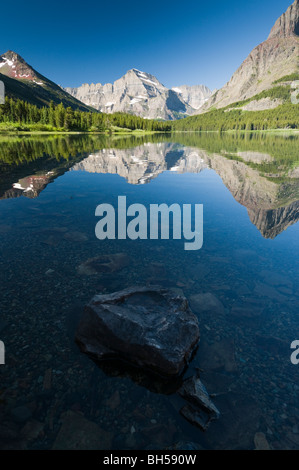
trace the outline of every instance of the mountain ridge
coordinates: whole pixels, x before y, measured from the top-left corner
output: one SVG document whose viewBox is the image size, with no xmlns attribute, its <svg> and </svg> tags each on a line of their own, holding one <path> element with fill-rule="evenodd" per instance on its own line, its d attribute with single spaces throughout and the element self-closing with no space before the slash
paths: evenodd
<svg viewBox="0 0 299 470">
<path fill-rule="evenodd" d="M 196 110 L 191 104 L 191 99 L 186 96 L 186 100 L 181 92 L 177 92 L 177 88 L 168 89 L 152 74 L 134 68 L 127 71 L 126 74 L 114 82 L 102 85 L 101 83 L 82 84 L 80 87 L 66 87 L 65 90 L 73 96 L 88 105 L 102 112 L 112 113 L 113 112 L 124 112 L 134 114 L 143 118 L 172 120 L 194 114 Z M 205 86 L 199 85 L 194 89 L 196 93 L 200 95 L 199 101 L 203 104 L 205 99 L 211 95 L 211 91 Z"/>
<path fill-rule="evenodd" d="M 82 111 L 90 111 L 91 109 L 83 103 L 77 100 L 66 92 L 58 85 L 38 72 L 30 65 L 16 52 L 9 50 L 0 56 L 0 80 L 4 82 L 6 95 L 10 98 L 18 99 L 26 101 L 39 107 L 46 106 L 52 101 L 56 104 L 62 102 L 65 107 L 69 106 L 74 109 L 78 109 Z"/>
<path fill-rule="evenodd" d="M 259 45 L 255 47 L 232 76 L 230 80 L 208 100 L 200 110 L 198 114 L 204 113 L 212 108 L 223 108 L 231 104 L 249 99 L 260 93 L 273 87 L 276 81 L 293 74 L 299 73 L 299 0 L 296 0 L 278 19 L 273 26 L 267 39 Z"/>
</svg>

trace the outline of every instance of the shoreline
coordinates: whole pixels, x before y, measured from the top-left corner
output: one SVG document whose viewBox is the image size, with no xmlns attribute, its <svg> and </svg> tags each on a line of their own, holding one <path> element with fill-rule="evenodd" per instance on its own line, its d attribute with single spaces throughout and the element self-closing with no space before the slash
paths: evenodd
<svg viewBox="0 0 299 470">
<path fill-rule="evenodd" d="M 141 130 L 109 132 L 91 131 L 29 131 L 1 130 L 0 128 L 0 138 L 1 136 L 44 135 L 44 136 L 51 135 L 63 136 L 66 135 L 101 135 L 106 137 L 117 136 L 142 136 L 158 134 L 206 134 L 210 133 L 223 134 L 256 134 L 254 133 L 263 134 L 283 134 L 294 135 L 299 134 L 299 129 L 279 129 L 257 130 L 228 130 L 224 131 L 216 130 L 210 130 L 200 131 L 192 130 L 182 131 L 174 130 L 165 132 L 161 131 L 145 131 Z"/>
</svg>

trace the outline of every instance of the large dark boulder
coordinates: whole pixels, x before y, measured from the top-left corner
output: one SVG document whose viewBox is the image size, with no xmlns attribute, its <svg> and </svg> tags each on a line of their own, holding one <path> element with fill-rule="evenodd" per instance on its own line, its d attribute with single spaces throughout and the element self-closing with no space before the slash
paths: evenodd
<svg viewBox="0 0 299 470">
<path fill-rule="evenodd" d="M 163 376 L 175 376 L 181 374 L 187 365 L 199 340 L 199 330 L 197 317 L 193 314 L 184 295 L 175 289 L 165 289 L 157 286 L 153 287 L 134 287 L 118 292 L 107 295 L 96 295 L 85 308 L 84 314 L 79 324 L 76 334 L 76 341 L 83 352 L 90 355 L 97 360 L 117 358 L 151 370 Z"/>
</svg>

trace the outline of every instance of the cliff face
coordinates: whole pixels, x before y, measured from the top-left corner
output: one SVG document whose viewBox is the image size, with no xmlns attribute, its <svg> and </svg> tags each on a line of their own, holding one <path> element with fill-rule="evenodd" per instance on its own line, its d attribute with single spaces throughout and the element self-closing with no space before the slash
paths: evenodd
<svg viewBox="0 0 299 470">
<path fill-rule="evenodd" d="M 272 88 L 275 81 L 285 76 L 299 72 L 299 1 L 296 0 L 281 17 L 276 22 L 267 40 L 259 45 L 253 50 L 234 74 L 229 82 L 221 89 L 216 92 L 200 110 L 200 112 L 204 112 L 212 107 L 221 108 L 238 101 L 246 100 L 263 91 Z"/>
<path fill-rule="evenodd" d="M 181 86 L 172 88 L 172 90 L 180 95 L 186 103 L 196 110 L 200 109 L 207 101 L 212 94 L 211 90 L 207 86 L 203 85 L 194 85 L 192 86 L 185 85 Z"/>
<path fill-rule="evenodd" d="M 299 36 L 299 0 L 296 0 L 281 17 L 277 20 L 270 33 L 268 39 L 277 38 L 283 38 L 294 36 Z"/>
</svg>

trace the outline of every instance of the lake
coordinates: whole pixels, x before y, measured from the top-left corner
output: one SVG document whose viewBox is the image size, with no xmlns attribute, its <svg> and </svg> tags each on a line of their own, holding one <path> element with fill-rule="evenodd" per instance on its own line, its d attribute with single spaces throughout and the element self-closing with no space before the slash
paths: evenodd
<svg viewBox="0 0 299 470">
<path fill-rule="evenodd" d="M 1 268 L 0 339 L 5 343 L 5 365 L 0 365 L 0 449 L 96 448 L 117 449 L 251 449 L 269 446 L 274 449 L 295 449 L 299 447 L 299 366 L 291 362 L 291 342 L 299 339 L 298 322 L 299 290 L 299 175 L 298 136 L 259 134 L 178 134 L 171 135 L 158 134 L 144 137 L 65 136 L 25 136 L 0 138 L 0 264 Z M 184 377 L 189 377 L 197 370 L 220 413 L 219 419 L 211 422 L 205 433 L 181 416 L 182 399 L 173 387 L 169 387 L 145 372 L 122 364 L 96 363 L 80 352 L 74 340 L 77 326 L 85 305 L 96 294 L 111 293 L 136 285 L 158 285 L 182 290 L 199 320 L 200 342 Z M 99 240 L 95 235 L 95 209 L 100 204 L 117 205 L 117 196 L 126 196 L 127 204 L 180 204 L 203 204 L 203 247 L 196 251 L 184 251 L 184 240 Z M 117 266 L 109 272 L 83 270 L 88 260 L 108 254 Z M 115 263 L 118 253 L 125 253 L 127 262 L 123 265 Z"/>
</svg>

